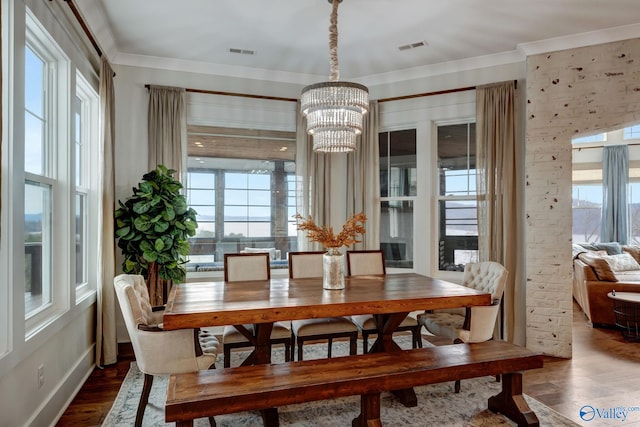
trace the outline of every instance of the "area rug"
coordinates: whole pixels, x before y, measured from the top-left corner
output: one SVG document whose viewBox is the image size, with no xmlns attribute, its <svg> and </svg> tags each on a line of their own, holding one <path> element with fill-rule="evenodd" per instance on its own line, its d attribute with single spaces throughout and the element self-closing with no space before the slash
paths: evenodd
<svg viewBox="0 0 640 427">
<path fill-rule="evenodd" d="M 384 426 L 460 426 L 468 427 L 515 426 L 512 421 L 487 409 L 487 399 L 500 391 L 500 384 L 492 376 L 463 380 L 461 392 L 457 394 L 453 392 L 453 383 L 444 383 L 415 388 L 419 406 L 411 408 L 404 407 L 389 392 L 381 395 L 381 418 Z M 359 396 L 279 407 L 280 426 L 305 427 L 327 427 L 350 426 L 352 421 L 359 413 Z M 104 427 L 126 427 L 133 426 L 144 377 L 133 362 L 111 409 L 104 422 Z M 167 377 L 155 377 L 150 397 L 143 420 L 143 426 L 172 426 L 164 422 L 164 403 L 166 399 Z M 539 418 L 541 426 L 578 426 L 576 424 L 531 397 L 524 397 Z M 219 416 L 215 417 L 218 427 L 258 427 L 263 426 L 259 411 L 253 411 Z M 304 359 L 326 357 L 326 344 L 306 344 Z M 333 345 L 333 357 L 348 354 L 348 343 L 338 342 Z M 232 359 L 232 366 L 236 366 L 246 356 L 246 352 L 235 352 Z M 396 340 L 401 347 L 410 348 L 410 337 L 400 336 Z M 209 427 L 208 419 L 195 420 L 195 427 Z M 273 362 L 282 362 L 282 351 L 274 350 Z M 222 367 L 221 356 L 215 365 Z"/>
</svg>

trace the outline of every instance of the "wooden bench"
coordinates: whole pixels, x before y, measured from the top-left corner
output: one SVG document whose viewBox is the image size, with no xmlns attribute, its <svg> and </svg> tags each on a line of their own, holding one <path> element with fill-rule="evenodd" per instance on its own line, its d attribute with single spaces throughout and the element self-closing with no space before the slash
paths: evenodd
<svg viewBox="0 0 640 427">
<path fill-rule="evenodd" d="M 263 410 L 291 404 L 356 395 L 361 395 L 361 413 L 353 422 L 353 426 L 381 426 L 380 413 L 380 393 L 423 385 L 484 376 L 502 375 L 502 391 L 488 400 L 488 409 L 505 415 L 521 426 L 539 426 L 538 419 L 528 406 L 522 395 L 522 371 L 543 367 L 543 356 L 521 347 L 498 341 L 489 341 L 475 344 L 458 344 L 386 353 L 380 353 L 275 364 L 257 365 L 197 372 L 170 376 L 165 411 L 166 422 L 176 422 L 178 426 L 192 426 L 195 418 L 252 410 Z M 263 417 L 267 427 L 278 426 L 277 415 L 275 419 Z"/>
</svg>

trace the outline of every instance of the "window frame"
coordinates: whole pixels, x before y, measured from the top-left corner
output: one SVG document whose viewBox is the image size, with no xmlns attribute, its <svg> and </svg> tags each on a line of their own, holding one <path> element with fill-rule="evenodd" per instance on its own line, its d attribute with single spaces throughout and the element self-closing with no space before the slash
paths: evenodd
<svg viewBox="0 0 640 427">
<path fill-rule="evenodd" d="M 435 223 L 436 225 L 435 234 L 437 245 L 435 248 L 435 261 L 432 268 L 439 274 L 447 274 L 453 272 L 462 272 L 460 268 L 454 270 L 441 268 L 441 253 L 440 253 L 442 238 L 441 231 L 446 228 L 446 224 L 443 224 L 442 209 L 446 202 L 453 201 L 463 201 L 474 202 L 476 205 L 476 226 L 478 226 L 477 207 L 477 190 L 469 187 L 467 190 L 469 194 L 465 195 L 442 195 L 440 190 L 443 184 L 440 173 L 438 148 L 438 133 L 440 127 L 460 125 L 466 125 L 469 130 L 469 125 L 476 124 L 476 117 L 469 117 L 465 118 L 434 122 L 434 169 L 435 173 L 434 184 L 434 195 L 436 203 L 435 214 Z M 478 236 L 476 233 L 475 238 L 475 245 L 472 241 L 470 251 L 475 249 L 477 257 L 478 245 Z M 467 146 L 470 147 L 470 144 L 475 144 L 475 139 L 471 139 L 468 132 L 467 139 Z M 469 150 L 467 150 L 467 165 L 469 168 Z M 467 168 L 467 171 L 476 170 Z M 472 175 L 468 171 L 467 176 Z"/>
<path fill-rule="evenodd" d="M 85 164 L 83 177 L 84 185 L 78 185 L 75 181 L 76 171 L 74 166 L 78 163 L 75 157 L 75 150 L 71 150 L 72 152 L 75 189 L 75 195 L 79 192 L 85 195 L 86 209 L 85 233 L 84 234 L 87 243 L 84 252 L 86 282 L 75 284 L 75 299 L 76 305 L 95 294 L 97 286 L 98 256 L 98 245 L 91 243 L 100 241 L 100 233 L 101 227 L 93 226 L 100 223 L 100 194 L 97 190 L 99 185 L 99 173 L 101 167 L 99 163 L 99 136 L 100 130 L 99 119 L 100 103 L 98 94 L 78 70 L 75 74 L 75 96 L 82 101 L 82 108 L 80 114 L 84 125 L 81 129 L 81 138 L 84 142 L 85 148 L 81 161 Z M 75 242 L 76 231 L 75 210 L 73 217 L 74 218 L 71 236 L 71 242 Z M 75 145 L 76 137 L 75 132 L 76 126 L 74 113 L 73 131 L 74 136 L 70 141 Z M 71 271 L 76 271 L 75 257 L 70 257 L 73 261 Z M 75 206 L 75 197 L 72 198 Z"/>
<path fill-rule="evenodd" d="M 418 198 L 420 182 L 418 177 L 419 173 L 418 138 L 418 127 L 414 125 L 400 128 L 382 129 L 378 130 L 378 150 L 381 150 L 380 144 L 382 143 L 381 135 L 386 134 L 386 139 L 387 145 L 386 149 L 388 162 L 383 170 L 382 157 L 380 155 L 378 177 L 382 182 L 383 176 L 383 171 L 386 179 L 386 196 L 383 196 L 385 186 L 381 183 L 380 187 L 379 202 L 381 217 L 381 228 L 384 214 L 383 204 L 387 204 L 391 208 L 393 204 L 400 205 L 407 205 L 411 210 L 411 223 L 410 235 L 400 237 L 409 240 L 403 243 L 411 247 L 404 246 L 407 253 L 406 258 L 397 261 L 388 256 L 388 252 L 394 253 L 396 249 L 393 244 L 397 242 L 382 242 L 383 237 L 381 229 L 380 236 L 380 248 L 387 253 L 385 256 L 385 266 L 390 273 L 395 269 L 399 272 L 415 271 L 416 254 L 415 243 L 416 223 L 415 214 L 417 210 Z M 414 176 L 416 188 L 413 192 L 410 185 L 407 189 L 408 195 L 390 195 L 392 187 L 393 173 L 393 168 L 391 164 L 391 134 L 395 132 L 407 132 L 412 130 L 414 134 L 414 144 L 415 176 Z M 383 246 L 388 243 L 388 246 Z"/>
<path fill-rule="evenodd" d="M 70 236 L 73 229 L 71 202 L 70 184 L 73 180 L 73 165 L 70 158 L 69 144 L 71 140 L 70 117 L 71 81 L 70 60 L 66 54 L 27 8 L 25 16 L 25 35 L 24 46 L 28 47 L 46 63 L 47 75 L 45 90 L 48 94 L 45 107 L 47 156 L 48 170 L 44 171 L 47 176 L 25 172 L 23 163 L 23 182 L 32 181 L 51 187 L 51 224 L 52 230 L 51 241 L 52 247 L 49 261 L 51 268 L 50 275 L 51 281 L 50 285 L 51 301 L 37 310 L 28 313 L 25 308 L 23 317 L 25 324 L 25 339 L 29 340 L 57 318 L 70 309 L 70 288 L 67 284 L 71 270 L 69 253 L 71 249 Z M 23 65 L 22 72 L 26 75 L 26 70 Z M 25 147 L 22 143 L 21 150 Z"/>
</svg>

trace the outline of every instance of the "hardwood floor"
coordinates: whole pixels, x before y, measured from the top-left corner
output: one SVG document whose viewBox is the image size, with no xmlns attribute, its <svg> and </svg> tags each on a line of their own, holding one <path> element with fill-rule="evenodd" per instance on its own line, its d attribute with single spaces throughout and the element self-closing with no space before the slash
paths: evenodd
<svg viewBox="0 0 640 427">
<path fill-rule="evenodd" d="M 524 392 L 581 425 L 598 426 L 640 426 L 640 388 L 638 384 L 638 373 L 640 373 L 640 342 L 625 342 L 620 332 L 615 329 L 593 328 L 588 324 L 586 317 L 574 301 L 573 332 L 573 356 L 571 360 L 547 358 L 543 369 L 526 372 L 524 376 Z M 579 411 L 585 404 L 599 410 L 623 407 L 635 407 L 637 411 L 629 413 L 625 421 L 597 418 L 587 422 L 580 418 Z"/>
<path fill-rule="evenodd" d="M 545 358 L 545 368 L 526 372 L 524 380 L 524 392 L 581 425 L 598 426 L 613 426 L 622 424 L 626 427 L 633 426 L 640 426 L 640 387 L 638 387 L 638 372 L 640 372 L 640 343 L 625 342 L 619 331 L 612 329 L 593 328 L 588 324 L 583 312 L 574 303 L 573 336 L 573 359 Z M 133 359 L 132 354 L 124 347 L 121 353 L 121 360 L 115 365 L 94 371 L 57 424 L 57 426 L 81 426 L 85 427 L 100 426 L 106 416 Z M 579 412 L 584 405 L 589 405 L 600 410 L 628 406 L 638 407 L 638 412 L 629 412 L 626 421 L 594 419 L 588 423 L 580 419 Z"/>
</svg>

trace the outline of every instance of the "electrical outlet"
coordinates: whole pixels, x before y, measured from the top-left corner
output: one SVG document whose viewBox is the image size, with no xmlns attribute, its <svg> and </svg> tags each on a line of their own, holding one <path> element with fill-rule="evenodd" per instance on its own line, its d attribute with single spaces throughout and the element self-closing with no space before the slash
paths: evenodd
<svg viewBox="0 0 640 427">
<path fill-rule="evenodd" d="M 38 368 L 37 372 L 38 378 L 38 388 L 41 388 L 44 384 L 45 380 L 44 373 L 44 366 L 42 365 L 41 364 Z"/>
</svg>

